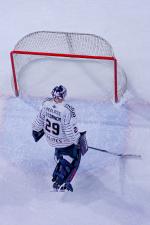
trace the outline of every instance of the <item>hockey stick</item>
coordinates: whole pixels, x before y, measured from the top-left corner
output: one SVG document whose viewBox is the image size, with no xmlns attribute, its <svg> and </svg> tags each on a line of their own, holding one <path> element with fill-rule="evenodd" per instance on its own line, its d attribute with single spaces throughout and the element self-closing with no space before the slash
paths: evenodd
<svg viewBox="0 0 150 225">
<path fill-rule="evenodd" d="M 99 151 L 113 155 L 118 156 L 124 158 L 141 158 L 142 156 L 141 155 L 133 154 L 125 154 L 121 153 L 111 152 L 107 150 L 97 148 L 89 146 L 88 147 L 88 148 Z"/>
</svg>

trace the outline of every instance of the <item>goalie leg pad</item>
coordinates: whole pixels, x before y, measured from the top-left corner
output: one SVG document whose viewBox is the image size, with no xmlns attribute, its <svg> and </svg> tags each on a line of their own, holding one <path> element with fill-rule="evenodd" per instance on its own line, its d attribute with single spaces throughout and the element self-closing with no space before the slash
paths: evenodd
<svg viewBox="0 0 150 225">
<path fill-rule="evenodd" d="M 73 161 L 71 164 L 72 164 L 72 170 L 71 170 L 69 175 L 68 176 L 66 180 L 66 182 L 70 183 L 74 177 L 79 167 L 81 159 L 81 152 L 79 148 L 77 151 L 77 156 Z"/>
<path fill-rule="evenodd" d="M 62 185 L 66 180 L 66 179 L 70 173 L 72 168 L 72 165 L 66 160 L 62 158 L 61 158 L 59 162 L 56 167 L 57 167 L 56 171 L 53 172 L 55 172 L 56 182 L 60 185 Z M 59 167 L 58 165 L 59 163 Z"/>
<path fill-rule="evenodd" d="M 52 176 L 53 176 L 52 181 L 55 182 L 59 172 L 60 168 L 60 163 L 58 162 L 55 168 Z"/>
<path fill-rule="evenodd" d="M 74 177 L 78 169 L 80 163 L 81 157 L 81 152 L 80 147 L 79 149 L 77 145 L 74 145 L 67 147 L 68 152 L 67 150 L 66 152 L 66 148 L 62 149 L 56 149 L 55 154 L 56 157 L 59 162 L 57 165 L 53 174 L 55 174 L 55 178 L 54 181 L 55 181 L 60 185 L 62 185 L 64 183 L 70 183 Z M 59 163 L 59 167 L 58 165 Z"/>
</svg>

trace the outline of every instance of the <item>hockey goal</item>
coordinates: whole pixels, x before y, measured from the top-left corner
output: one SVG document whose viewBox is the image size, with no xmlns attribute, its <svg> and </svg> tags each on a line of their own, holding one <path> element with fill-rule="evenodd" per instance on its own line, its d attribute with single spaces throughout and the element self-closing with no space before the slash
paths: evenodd
<svg viewBox="0 0 150 225">
<path fill-rule="evenodd" d="M 53 86 L 59 84 L 64 84 L 68 88 L 69 86 L 72 94 L 73 92 L 73 98 L 78 98 L 78 95 L 83 96 L 87 96 L 87 98 L 99 98 L 101 92 L 105 92 L 102 98 L 107 95 L 108 98 L 113 98 L 114 102 L 118 102 L 120 98 L 124 93 L 126 89 L 126 76 L 124 71 L 118 64 L 112 48 L 110 44 L 106 40 L 99 36 L 91 34 L 60 32 L 41 31 L 31 33 L 22 38 L 16 45 L 13 51 L 10 53 L 12 69 L 13 74 L 12 79 L 13 88 L 16 96 L 22 95 L 45 97 L 50 94 L 50 91 Z"/>
</svg>

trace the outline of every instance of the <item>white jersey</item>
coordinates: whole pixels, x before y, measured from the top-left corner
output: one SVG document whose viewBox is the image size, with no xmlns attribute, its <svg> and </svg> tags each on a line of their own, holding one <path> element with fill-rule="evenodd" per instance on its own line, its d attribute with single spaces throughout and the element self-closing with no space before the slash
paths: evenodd
<svg viewBox="0 0 150 225">
<path fill-rule="evenodd" d="M 32 129 L 36 131 L 39 131 L 43 129 L 47 140 L 50 146 L 52 146 L 58 148 L 65 147 L 69 146 L 73 144 L 77 144 L 80 135 L 78 130 L 76 114 L 74 108 L 68 104 L 61 103 L 57 103 L 52 99 L 47 99 L 43 104 L 42 108 L 38 114 L 34 122 L 33 121 Z"/>
</svg>

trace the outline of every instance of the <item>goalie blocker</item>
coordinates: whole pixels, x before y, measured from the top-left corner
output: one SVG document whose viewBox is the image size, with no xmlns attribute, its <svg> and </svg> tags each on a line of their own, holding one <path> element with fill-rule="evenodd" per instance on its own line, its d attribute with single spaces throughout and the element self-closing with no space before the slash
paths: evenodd
<svg viewBox="0 0 150 225">
<path fill-rule="evenodd" d="M 79 144 L 80 151 L 83 156 L 85 155 L 85 154 L 88 150 L 88 146 L 86 138 L 86 131 L 82 132 L 80 132 L 80 136 L 78 146 Z"/>
</svg>

